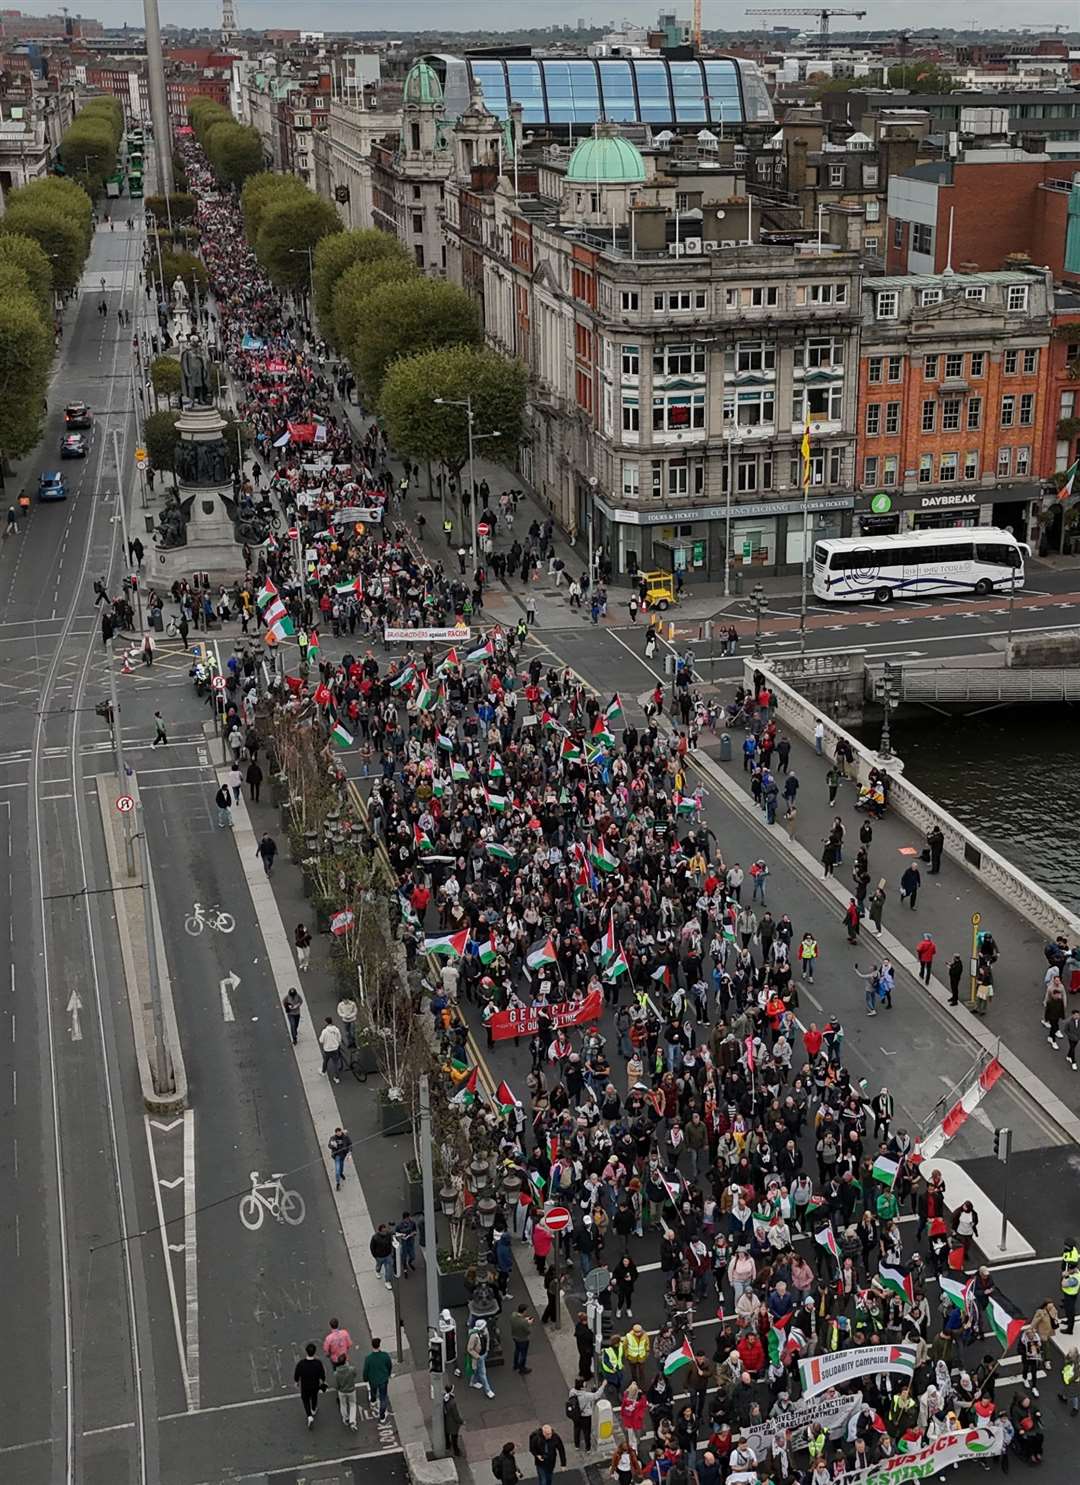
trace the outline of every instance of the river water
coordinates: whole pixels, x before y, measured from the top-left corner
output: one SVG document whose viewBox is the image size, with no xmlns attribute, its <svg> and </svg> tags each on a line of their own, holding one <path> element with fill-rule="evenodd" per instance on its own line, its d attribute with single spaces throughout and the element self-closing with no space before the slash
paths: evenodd
<svg viewBox="0 0 1080 1485">
<path fill-rule="evenodd" d="M 1080 913 L 1080 713 L 1069 707 L 1036 706 L 1029 710 L 1010 708 L 976 717 L 898 716 L 891 727 L 893 749 L 905 763 L 905 776 L 1072 910 Z M 861 729 L 863 742 L 876 748 L 880 740 L 880 725 Z"/>
</svg>

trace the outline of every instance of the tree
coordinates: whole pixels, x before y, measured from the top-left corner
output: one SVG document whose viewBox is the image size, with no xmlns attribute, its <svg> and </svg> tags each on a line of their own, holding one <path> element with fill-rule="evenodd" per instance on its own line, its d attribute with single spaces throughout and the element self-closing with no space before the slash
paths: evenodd
<svg viewBox="0 0 1080 1485">
<path fill-rule="evenodd" d="M 20 456 L 30 452 L 38 442 L 43 421 L 48 372 L 54 349 L 52 329 L 44 323 L 24 272 L 12 263 L 0 269 L 0 434 L 3 455 Z"/>
<path fill-rule="evenodd" d="M 405 255 L 379 258 L 369 262 L 358 262 L 346 270 L 337 281 L 332 298 L 331 321 L 333 328 L 333 342 L 338 348 L 350 346 L 358 339 L 364 322 L 364 306 L 367 298 L 373 290 L 385 284 L 409 281 L 417 276 L 418 271 L 414 262 Z"/>
<path fill-rule="evenodd" d="M 177 191 L 171 194 L 168 199 L 160 195 L 152 195 L 145 198 L 144 208 L 151 213 L 159 227 L 167 227 L 170 219 L 174 224 L 188 222 L 194 217 L 195 207 L 195 197 L 189 193 Z"/>
<path fill-rule="evenodd" d="M 528 381 L 526 367 L 486 348 L 459 346 L 432 350 L 395 361 L 386 375 L 379 402 L 379 413 L 392 447 L 422 462 L 441 462 L 454 474 L 459 475 L 468 458 L 468 421 L 464 407 L 436 404 L 436 397 L 459 403 L 471 396 L 476 434 L 498 433 L 499 437 L 486 439 L 481 446 L 485 457 L 512 464 L 523 440 L 525 403 Z"/>
<path fill-rule="evenodd" d="M 10 193 L 7 199 L 8 208 L 19 206 L 45 207 L 66 217 L 77 224 L 84 242 L 84 256 L 89 253 L 93 235 L 93 204 L 87 192 L 74 181 L 55 176 L 38 179 Z"/>
<path fill-rule="evenodd" d="M 93 195 L 99 193 L 105 179 L 115 172 L 120 135 L 107 115 L 91 111 L 89 107 L 79 113 L 60 141 L 58 153 L 66 175 L 82 178 Z"/>
<path fill-rule="evenodd" d="M 38 243 L 44 254 L 52 264 L 53 283 L 61 293 L 70 293 L 79 282 L 86 253 L 84 238 L 78 226 L 70 217 L 58 214 L 45 205 L 17 205 L 8 209 L 0 220 L 0 233 L 29 237 Z"/>
<path fill-rule="evenodd" d="M 483 328 L 476 303 L 455 284 L 419 276 L 405 282 L 388 283 L 374 290 L 362 301 L 360 330 L 353 346 L 345 347 L 358 382 L 372 402 L 377 401 L 388 369 L 397 359 L 441 347 L 464 345 L 480 346 L 483 341 Z"/>
<path fill-rule="evenodd" d="M 25 275 L 28 287 L 33 294 L 44 324 L 51 326 L 53 319 L 53 277 L 50 262 L 37 242 L 32 238 L 15 234 L 0 234 L 0 266 L 10 265 L 21 269 Z"/>
<path fill-rule="evenodd" d="M 143 441 L 151 467 L 157 470 L 173 470 L 175 450 L 179 437 L 175 427 L 180 414 L 174 411 L 158 411 L 148 415 L 144 420 L 143 431 Z"/>
<path fill-rule="evenodd" d="M 170 406 L 173 397 L 181 391 L 181 368 L 179 360 L 171 356 L 162 355 L 155 358 L 150 365 L 150 378 L 156 395 L 165 398 Z"/>
<path fill-rule="evenodd" d="M 257 257 L 270 279 L 280 289 L 306 293 L 309 283 L 309 261 L 306 249 L 313 249 L 320 239 L 335 232 L 340 224 L 336 211 L 330 203 L 305 190 L 302 195 L 290 195 L 270 203 L 263 213 L 255 245 Z"/>
<path fill-rule="evenodd" d="M 246 237 L 251 245 L 255 243 L 264 213 L 272 202 L 289 197 L 306 198 L 311 194 L 297 177 L 280 175 L 270 171 L 261 171 L 247 178 L 242 189 L 241 205 Z"/>
<path fill-rule="evenodd" d="M 203 263 L 190 252 L 163 249 L 160 258 L 160 273 L 157 253 L 151 256 L 148 270 L 154 284 L 164 283 L 164 294 L 168 296 L 177 278 L 183 278 L 191 302 L 196 296 L 196 289 L 201 300 L 205 300 L 208 286 L 208 273 Z"/>
<path fill-rule="evenodd" d="M 415 266 L 405 247 L 396 237 L 376 229 L 361 229 L 334 233 L 322 238 L 317 247 L 314 257 L 315 310 L 322 334 L 332 339 L 334 327 L 333 307 L 334 293 L 341 276 L 353 265 L 399 260 L 411 270 Z"/>
<path fill-rule="evenodd" d="M 209 129 L 206 140 L 206 153 L 217 177 L 223 184 L 239 188 L 247 178 L 261 171 L 264 163 L 262 141 L 256 130 L 249 126 L 241 126 L 230 118 L 216 123 Z"/>
<path fill-rule="evenodd" d="M 932 62 L 917 59 L 888 68 L 888 84 L 890 88 L 906 90 L 918 94 L 940 94 L 950 92 L 954 85 L 952 74 Z"/>
</svg>

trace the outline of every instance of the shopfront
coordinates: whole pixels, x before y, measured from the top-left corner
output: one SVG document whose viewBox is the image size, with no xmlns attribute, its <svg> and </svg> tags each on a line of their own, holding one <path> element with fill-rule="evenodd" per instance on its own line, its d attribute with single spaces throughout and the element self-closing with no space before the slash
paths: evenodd
<svg viewBox="0 0 1080 1485">
<path fill-rule="evenodd" d="M 695 576 L 701 581 L 723 581 L 729 508 L 724 505 L 675 510 L 643 510 L 612 507 L 600 497 L 595 500 L 601 540 L 617 575 L 658 568 L 685 573 L 689 584 Z M 799 572 L 803 554 L 803 504 L 801 499 L 732 503 L 728 553 L 731 571 L 756 576 Z M 810 540 L 851 534 L 854 495 L 814 497 L 809 502 Z"/>
<path fill-rule="evenodd" d="M 856 498 L 855 535 L 879 535 L 911 530 L 937 530 L 990 525 L 1012 531 L 1018 540 L 1030 540 L 1029 528 L 1041 494 L 1041 486 L 1033 484 L 1001 486 L 996 488 L 963 488 L 906 493 L 883 491 L 863 493 Z"/>
</svg>

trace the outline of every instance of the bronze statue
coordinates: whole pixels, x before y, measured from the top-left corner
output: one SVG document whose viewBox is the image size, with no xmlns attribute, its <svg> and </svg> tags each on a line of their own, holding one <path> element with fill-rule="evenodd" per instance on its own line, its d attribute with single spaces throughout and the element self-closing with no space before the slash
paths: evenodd
<svg viewBox="0 0 1080 1485">
<path fill-rule="evenodd" d="M 211 406 L 213 401 L 210 383 L 210 365 L 209 358 L 197 341 L 192 341 L 181 354 L 181 397 L 196 406 Z"/>
</svg>

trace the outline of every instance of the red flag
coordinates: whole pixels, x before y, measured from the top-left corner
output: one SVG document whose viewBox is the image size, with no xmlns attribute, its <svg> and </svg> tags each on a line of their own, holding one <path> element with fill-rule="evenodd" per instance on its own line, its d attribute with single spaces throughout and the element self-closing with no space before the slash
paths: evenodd
<svg viewBox="0 0 1080 1485">
<path fill-rule="evenodd" d="M 313 694 L 315 702 L 320 706 L 324 707 L 328 705 L 332 698 L 332 694 L 329 688 L 324 683 L 320 683 Z"/>
<path fill-rule="evenodd" d="M 285 675 L 284 678 L 285 683 L 289 689 L 294 695 L 298 694 L 304 689 L 305 683 L 300 677 Z"/>
<path fill-rule="evenodd" d="M 746 1061 L 749 1070 L 753 1071 L 755 1067 L 754 1052 L 754 1038 L 748 1035 L 745 1040 Z"/>
</svg>

